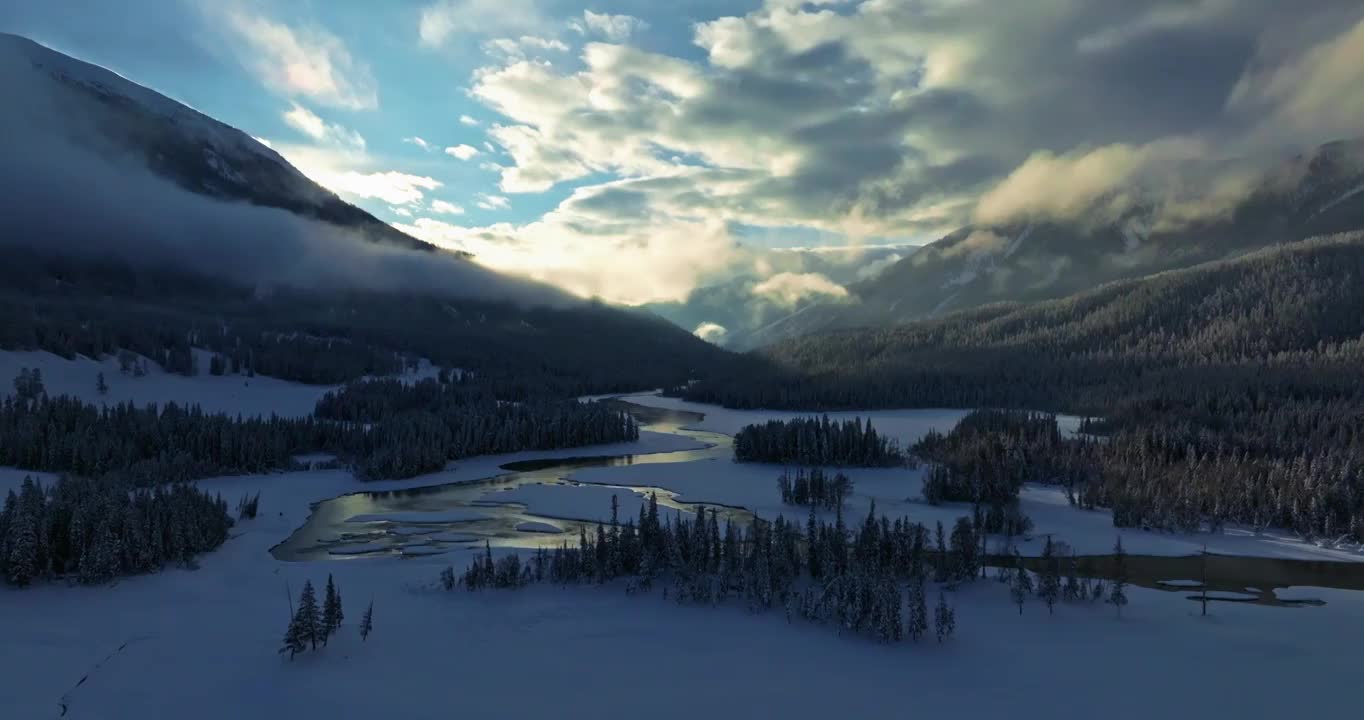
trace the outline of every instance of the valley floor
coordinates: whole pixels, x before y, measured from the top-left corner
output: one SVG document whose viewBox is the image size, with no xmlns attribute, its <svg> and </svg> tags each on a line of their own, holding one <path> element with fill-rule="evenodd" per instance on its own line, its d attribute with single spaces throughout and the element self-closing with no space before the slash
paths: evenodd
<svg viewBox="0 0 1364 720">
<path fill-rule="evenodd" d="M 470 459 L 442 473 L 396 483 L 361 483 L 339 470 L 209 479 L 202 483 L 230 500 L 261 490 L 261 516 L 238 525 L 224 548 L 202 557 L 197 571 L 176 569 L 93 588 L 48 584 L 22 590 L 0 587 L 0 706 L 10 718 L 84 718 L 422 718 L 535 716 L 689 718 L 697 716 L 815 718 L 960 713 L 966 716 L 1147 718 L 1159 715 L 1266 718 L 1340 714 L 1354 705 L 1359 648 L 1364 641 L 1364 593 L 1310 587 L 1290 591 L 1326 601 L 1324 607 L 1279 607 L 1217 602 L 1205 618 L 1182 593 L 1132 588 L 1121 619 L 1106 605 L 1060 605 L 1053 617 L 1034 599 L 1019 614 L 1003 585 L 987 580 L 955 592 L 958 634 L 945 645 L 930 640 L 885 645 L 772 613 L 755 616 L 738 607 L 682 607 L 654 593 L 627 597 L 621 586 L 561 588 L 537 585 L 523 591 L 447 592 L 436 587 L 437 573 L 448 564 L 462 571 L 472 553 L 466 550 L 426 557 L 280 562 L 268 552 L 305 522 L 314 503 L 345 493 L 471 480 L 496 474 L 501 463 L 538 457 L 671 451 L 697 446 L 681 435 L 646 433 L 637 444 Z M 591 483 L 656 485 L 680 492 L 683 499 L 744 505 L 765 516 L 791 511 L 776 504 L 775 467 L 703 460 L 684 464 L 642 464 L 579 470 L 572 479 Z M 308 578 L 320 588 L 333 573 L 345 599 L 346 622 L 332 646 L 290 661 L 276 654 L 290 613 L 289 600 Z M 1281 539 L 1241 536 L 1191 537 L 1126 531 L 1124 541 L 1134 553 L 1188 554 L 1206 544 L 1217 552 L 1331 559 L 1355 556 Z M 1052 532 L 1082 552 L 1107 552 L 1116 534 L 1106 514 L 1074 510 L 1049 488 L 1029 488 L 1023 500 L 1041 532 Z M 964 508 L 933 508 L 914 501 L 918 475 L 902 469 L 854 471 L 857 493 L 848 512 L 856 520 L 874 498 L 878 510 L 920 520 L 949 519 Z M 949 410 L 875 413 L 876 427 L 905 441 L 930 427 L 947 428 L 964 413 Z M 707 416 L 701 428 L 729 432 L 768 413 L 736 413 L 697 405 Z M 530 497 L 535 513 L 586 513 L 545 493 Z M 374 602 L 374 634 L 362 644 L 355 628 L 368 602 Z M 22 472 L 0 471 L 0 491 L 18 482 Z M 676 404 L 657 397 L 634 397 L 632 403 Z"/>
</svg>

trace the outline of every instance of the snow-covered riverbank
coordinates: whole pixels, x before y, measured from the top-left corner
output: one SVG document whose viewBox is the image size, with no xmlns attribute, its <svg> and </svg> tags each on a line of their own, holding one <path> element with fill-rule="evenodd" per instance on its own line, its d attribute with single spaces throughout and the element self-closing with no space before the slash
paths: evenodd
<svg viewBox="0 0 1364 720">
<path fill-rule="evenodd" d="M 23 590 L 0 589 L 0 706 L 15 718 L 57 717 L 64 701 L 70 718 L 194 717 L 209 720 L 246 717 L 415 718 L 527 716 L 615 717 L 644 712 L 655 719 L 711 714 L 813 718 L 958 712 L 971 716 L 1035 715 L 1146 718 L 1176 706 L 1181 714 L 1245 718 L 1338 713 L 1347 703 L 1364 617 L 1364 593 L 1305 588 L 1293 592 L 1327 601 L 1324 607 L 1287 609 L 1219 602 L 1206 619 L 1182 593 L 1133 588 L 1121 621 L 1107 605 L 1060 606 L 1054 617 L 1033 600 L 1020 617 L 1001 584 L 980 582 L 956 593 L 958 636 L 949 643 L 881 645 L 825 627 L 786 622 L 780 613 L 753 616 L 739 607 L 685 607 L 651 595 L 626 596 L 620 587 L 532 588 L 520 592 L 450 593 L 435 589 L 437 573 L 449 563 L 461 570 L 472 553 L 460 550 L 436 557 L 388 557 L 309 562 L 276 562 L 268 551 L 304 523 L 314 503 L 346 493 L 463 481 L 495 475 L 506 462 L 538 458 L 666 451 L 698 446 L 692 438 L 647 432 L 638 443 L 470 459 L 442 473 L 392 483 L 360 483 L 343 471 L 333 470 L 210 479 L 201 484 L 229 498 L 261 491 L 261 517 L 240 524 L 222 549 L 201 558 L 198 571 L 175 569 L 92 588 L 47 584 Z M 646 464 L 579 470 L 574 480 L 625 485 L 646 483 L 679 491 L 683 500 L 744 503 L 762 514 L 789 511 L 776 504 L 775 468 L 716 460 L 676 464 Z M 296 596 L 305 578 L 323 584 L 334 573 L 346 601 L 347 623 L 330 647 L 290 663 L 276 655 L 289 613 L 287 592 Z M 1070 509 L 1050 488 L 1028 488 L 1023 499 L 1038 525 L 1079 547 L 1106 551 L 1115 533 L 1106 515 Z M 913 472 L 904 469 L 853 471 L 859 493 L 848 513 L 864 512 L 868 504 L 922 521 L 954 516 L 962 508 L 934 508 L 907 500 L 917 492 Z M 1132 533 L 1123 536 L 1134 552 L 1193 550 L 1212 538 Z M 371 598 L 375 607 L 375 634 L 362 644 L 354 626 Z M 903 432 L 956 421 L 899 412 Z M 1226 542 L 1269 555 L 1278 540 L 1227 537 Z M 734 414 L 706 420 L 707 429 L 748 422 L 761 415 Z M 553 512 L 556 492 L 528 495 L 540 512 Z M 23 474 L 4 471 L 0 477 L 9 486 Z M 697 702 L 670 700 L 690 689 Z M 1308 554 L 1310 549 L 1288 545 L 1281 552 Z"/>
</svg>

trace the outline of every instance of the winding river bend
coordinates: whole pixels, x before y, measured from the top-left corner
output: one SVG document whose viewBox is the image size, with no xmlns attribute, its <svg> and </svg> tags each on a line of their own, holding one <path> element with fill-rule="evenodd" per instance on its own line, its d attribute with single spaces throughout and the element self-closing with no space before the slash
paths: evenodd
<svg viewBox="0 0 1364 720">
<path fill-rule="evenodd" d="M 275 558 L 288 561 L 431 555 L 489 543 L 496 547 L 538 548 L 558 546 L 566 540 L 574 543 L 581 529 L 595 532 L 597 522 L 532 513 L 523 503 L 496 501 L 497 493 L 528 485 L 550 485 L 571 488 L 608 488 L 645 497 L 655 494 L 661 508 L 694 513 L 699 504 L 677 501 L 677 493 L 661 487 L 588 485 L 570 481 L 569 475 L 586 468 L 690 462 L 729 457 L 733 440 L 724 434 L 682 428 L 703 419 L 703 414 L 620 403 L 639 420 L 644 430 L 688 437 L 705 444 L 706 448 L 668 452 L 590 457 L 571 457 L 513 462 L 499 467 L 506 472 L 486 478 L 400 490 L 358 492 L 319 502 L 304 525 L 271 551 Z M 747 523 L 753 516 L 748 510 L 705 504 L 716 509 L 723 519 Z"/>
<path fill-rule="evenodd" d="M 288 561 L 341 560 L 382 556 L 423 556 L 483 546 L 485 541 L 496 547 L 553 548 L 564 542 L 576 543 L 579 531 L 594 531 L 598 522 L 533 513 L 524 503 L 495 500 L 499 493 L 524 486 L 547 485 L 564 488 L 609 489 L 645 497 L 655 493 L 660 507 L 693 514 L 699 505 L 716 509 L 725 520 L 747 523 L 753 516 L 747 509 L 678 501 L 676 492 L 660 487 L 588 484 L 572 481 L 569 476 L 584 468 L 683 463 L 730 457 L 732 438 L 722 434 L 683 428 L 704 419 L 704 414 L 619 403 L 639 420 L 643 429 L 688 437 L 705 444 L 705 448 L 661 453 L 589 457 L 565 457 L 514 462 L 499 466 L 504 472 L 486 478 L 400 490 L 358 492 L 319 502 L 304 525 L 271 551 L 277 559 Z M 1221 555 L 1203 557 L 1128 556 L 1128 578 L 1133 585 L 1172 592 L 1181 592 L 1197 602 L 1206 587 L 1210 601 L 1245 602 L 1284 607 L 1319 605 L 1310 588 L 1328 588 L 1364 591 L 1364 562 L 1339 562 Z M 1112 556 L 1084 556 L 1077 558 L 1082 576 L 1111 578 Z M 1034 571 L 1042 570 L 1040 558 L 1023 558 L 1024 565 Z M 991 558 L 1002 565 L 1007 559 Z"/>
</svg>

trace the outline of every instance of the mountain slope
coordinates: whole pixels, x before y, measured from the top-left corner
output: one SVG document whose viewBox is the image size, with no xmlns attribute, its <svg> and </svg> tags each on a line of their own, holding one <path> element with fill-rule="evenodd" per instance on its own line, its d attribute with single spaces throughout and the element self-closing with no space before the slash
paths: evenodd
<svg viewBox="0 0 1364 720">
<path fill-rule="evenodd" d="M 1307 237 L 1364 228 L 1364 140 L 1331 143 L 1282 164 L 1260 178 L 1255 190 L 1224 214 L 1178 224 L 1163 222 L 1149 204 L 1111 221 L 1098 220 L 1094 214 L 1071 220 L 962 228 L 896 264 L 871 281 L 849 287 L 852 302 L 818 304 L 755 332 L 754 345 L 826 330 L 896 324 L 1002 301 L 1033 301 L 1066 296 L 1110 281 L 1193 265 Z"/>
<path fill-rule="evenodd" d="M 1364 233 L 1355 232 L 1273 247 L 1237 258 L 1110 284 L 1065 298 L 1029 304 L 1001 303 L 896 326 L 847 330 L 786 340 L 749 355 L 747 371 L 697 384 L 686 393 L 692 399 L 749 407 L 796 407 L 1007 406 L 1050 409 L 1115 417 L 1139 407 L 1185 408 L 1185 413 L 1215 424 L 1221 410 L 1240 401 L 1262 406 L 1277 396 L 1284 405 L 1316 399 L 1326 402 L 1364 401 L 1357 375 L 1364 362 Z"/>
<path fill-rule="evenodd" d="M 9 132 L 16 126 L 61 134 L 65 139 L 90 150 L 107 154 L 132 155 L 154 173 L 189 191 L 211 197 L 286 210 L 297 215 L 361 232 L 366 238 L 405 247 L 428 250 L 435 247 L 404 234 L 311 181 L 274 151 L 245 133 L 101 67 L 59 53 L 21 36 L 0 33 L 0 75 L 9 107 L 0 116 Z"/>
<path fill-rule="evenodd" d="M 490 271 L 461 254 L 443 251 L 408 237 L 314 184 L 271 150 L 244 133 L 107 71 L 14 36 L 0 36 L 0 95 L 12 101 L 0 106 L 0 348 L 97 357 L 127 350 L 153 359 L 170 372 L 195 374 L 194 349 L 210 349 L 235 368 L 311 383 L 333 383 L 398 370 L 414 357 L 473 372 L 511 400 L 544 393 L 569 394 L 637 389 L 679 382 L 726 360 L 727 353 L 654 316 L 574 298 L 558 288 Z"/>
</svg>

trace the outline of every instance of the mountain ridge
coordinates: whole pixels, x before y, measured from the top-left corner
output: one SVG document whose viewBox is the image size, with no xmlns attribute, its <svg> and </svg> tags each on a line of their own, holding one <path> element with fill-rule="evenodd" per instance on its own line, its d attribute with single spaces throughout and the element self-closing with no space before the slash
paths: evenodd
<svg viewBox="0 0 1364 720">
<path fill-rule="evenodd" d="M 866 282 L 850 285 L 846 301 L 815 303 L 753 332 L 745 341 L 746 347 L 756 347 L 803 335 L 848 328 L 895 325 L 998 302 L 1030 302 L 1062 297 L 1110 282 L 1195 265 L 1309 237 L 1364 228 L 1364 139 L 1334 141 L 1289 159 L 1260 174 L 1253 189 L 1223 213 L 1169 225 L 1153 204 L 1138 205 L 1110 220 L 1088 215 L 1069 220 L 1034 219 L 999 225 L 968 225 L 944 236 Z"/>
<path fill-rule="evenodd" d="M 243 131 L 106 68 L 64 54 L 20 35 L 0 32 L 0 67 L 7 67 L 8 82 L 18 84 L 36 97 L 35 103 L 51 103 L 51 108 L 29 108 L 29 112 L 54 111 L 73 122 L 66 139 L 93 150 L 131 153 L 154 174 L 190 192 L 218 199 L 281 209 L 303 217 L 360 232 L 368 240 L 432 252 L 438 247 L 407 235 L 310 180 L 280 154 Z M 447 251 L 466 258 L 469 254 Z"/>
</svg>

